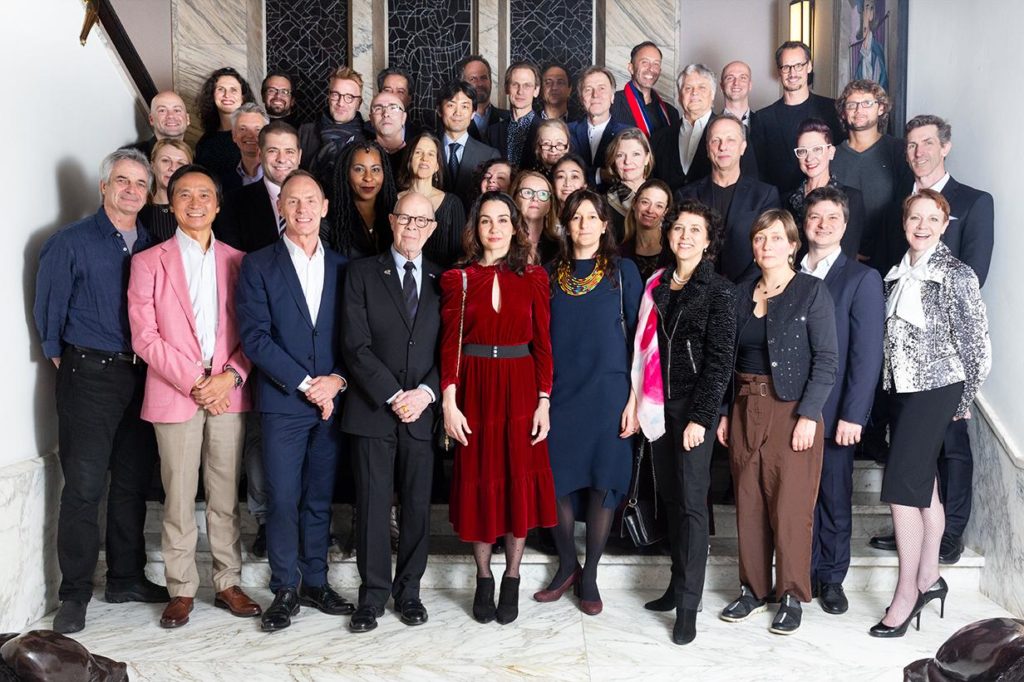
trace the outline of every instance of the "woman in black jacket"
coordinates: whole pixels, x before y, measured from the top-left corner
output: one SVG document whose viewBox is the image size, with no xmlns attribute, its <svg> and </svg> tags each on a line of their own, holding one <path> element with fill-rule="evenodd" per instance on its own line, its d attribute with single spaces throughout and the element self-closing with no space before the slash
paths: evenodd
<svg viewBox="0 0 1024 682">
<path fill-rule="evenodd" d="M 714 272 L 714 260 L 722 241 L 722 220 L 717 212 L 696 201 L 685 201 L 665 217 L 666 245 L 674 255 L 673 266 L 657 271 L 645 287 L 634 357 L 634 390 L 639 397 L 638 417 L 645 436 L 653 442 L 655 468 L 661 496 L 667 512 L 673 578 L 664 596 L 646 606 L 652 610 L 677 610 L 672 639 L 676 644 L 687 644 L 696 637 L 695 624 L 704 584 L 709 532 L 707 501 L 713 438 L 707 431 L 713 429 L 732 371 L 735 329 L 735 293 L 732 283 Z"/>
<path fill-rule="evenodd" d="M 810 578 L 813 518 L 822 467 L 823 447 L 822 409 L 834 383 L 837 360 L 837 340 L 832 299 L 823 280 L 794 271 L 794 258 L 800 246 L 799 233 L 790 212 L 773 208 L 761 214 L 751 228 L 752 251 L 762 277 L 737 286 L 737 348 L 731 414 L 721 418 L 717 436 L 722 444 L 730 447 L 730 462 L 736 498 L 741 595 L 721 612 L 721 619 L 735 623 L 764 610 L 773 585 L 782 602 L 769 631 L 777 634 L 790 635 L 801 625 L 801 602 L 811 601 Z M 772 553 L 776 558 L 776 580 L 772 580 Z"/>
</svg>

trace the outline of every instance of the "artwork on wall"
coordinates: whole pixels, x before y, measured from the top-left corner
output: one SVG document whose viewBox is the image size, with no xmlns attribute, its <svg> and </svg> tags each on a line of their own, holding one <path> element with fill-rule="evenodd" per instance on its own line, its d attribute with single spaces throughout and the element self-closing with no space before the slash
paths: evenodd
<svg viewBox="0 0 1024 682">
<path fill-rule="evenodd" d="M 836 75 L 836 91 L 840 92 L 850 80 L 869 79 L 880 83 L 889 95 L 892 105 L 890 116 L 890 129 L 897 134 L 901 134 L 906 117 L 907 31 L 908 0 L 840 0 L 835 15 Z"/>
<path fill-rule="evenodd" d="M 299 122 L 313 121 L 323 110 L 327 89 L 327 78 L 334 69 L 349 62 L 348 30 L 349 22 L 349 0 L 266 0 L 266 24 L 267 70 L 280 70 L 291 74 Z M 258 90 L 260 83 L 252 83 L 253 90 Z"/>
<path fill-rule="evenodd" d="M 388 4 L 388 64 L 408 69 L 416 80 L 409 119 L 428 126 L 434 119 L 435 95 L 443 85 L 454 77 L 457 62 L 471 53 L 472 0 L 391 0 Z"/>
</svg>

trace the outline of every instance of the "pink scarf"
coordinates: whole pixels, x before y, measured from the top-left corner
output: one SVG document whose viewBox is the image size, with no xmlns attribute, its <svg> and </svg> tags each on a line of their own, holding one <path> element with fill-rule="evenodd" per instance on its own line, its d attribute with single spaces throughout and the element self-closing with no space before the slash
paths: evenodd
<svg viewBox="0 0 1024 682">
<path fill-rule="evenodd" d="M 653 298 L 653 290 L 658 284 L 664 268 L 660 268 L 647 280 L 641 302 L 631 370 L 631 384 L 637 399 L 637 415 L 641 430 L 649 441 L 655 441 L 665 433 L 664 392 L 657 332 L 658 313 Z"/>
</svg>

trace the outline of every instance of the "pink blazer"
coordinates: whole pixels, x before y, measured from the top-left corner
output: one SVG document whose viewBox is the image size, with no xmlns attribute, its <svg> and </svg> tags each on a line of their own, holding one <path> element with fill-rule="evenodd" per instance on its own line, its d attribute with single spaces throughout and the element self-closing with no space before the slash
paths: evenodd
<svg viewBox="0 0 1024 682">
<path fill-rule="evenodd" d="M 132 257 L 127 299 L 134 351 L 149 365 L 141 415 L 147 421 L 159 423 L 181 423 L 193 417 L 199 407 L 189 395 L 193 385 L 204 372 L 201 352 L 180 249 L 176 239 L 172 238 Z M 243 253 L 218 240 L 215 246 L 218 304 L 218 325 L 212 367 L 215 374 L 223 371 L 224 366 L 231 365 L 245 381 L 250 371 L 251 362 L 243 355 L 235 315 L 235 291 Z M 229 412 L 245 412 L 251 408 L 248 386 L 244 384 L 231 393 Z"/>
</svg>

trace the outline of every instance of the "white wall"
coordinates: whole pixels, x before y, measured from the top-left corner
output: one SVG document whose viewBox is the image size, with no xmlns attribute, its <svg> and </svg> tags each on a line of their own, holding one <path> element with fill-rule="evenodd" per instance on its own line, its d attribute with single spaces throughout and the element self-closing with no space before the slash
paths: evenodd
<svg viewBox="0 0 1024 682">
<path fill-rule="evenodd" d="M 1024 110 L 1024 90 L 1020 89 L 1022 60 L 1019 28 L 1024 22 L 1024 2 L 966 3 L 959 0 L 910 0 L 907 117 L 932 112 L 952 122 L 953 148 L 946 165 L 957 180 L 992 193 L 995 201 L 995 254 L 983 294 L 987 304 L 994 355 L 993 370 L 981 393 L 1019 458 L 1024 455 L 1024 422 L 1019 388 L 1024 380 L 1024 365 L 1019 354 L 1024 336 L 1024 270 L 1021 266 L 1021 255 L 1024 251 L 1024 205 L 1012 198 L 1020 191 L 1024 138 L 1020 133 L 1019 112 Z"/>
<path fill-rule="evenodd" d="M 94 29 L 85 48 L 78 41 L 84 10 L 81 0 L 48 0 L 44 2 L 5 3 L 4 18 L 0 25 L 0 63 L 10 65 L 5 74 L 8 98 L 3 114 L 7 163 L 0 165 L 0 186 L 5 187 L 4 248 L 0 250 L 0 308 L 4 320 L 0 334 L 0 356 L 3 360 L 5 397 L 0 415 L 0 466 L 52 451 L 57 445 L 53 395 L 54 367 L 42 357 L 31 313 L 38 256 L 42 242 L 60 226 L 95 211 L 100 202 L 98 191 L 98 163 L 105 154 L 136 137 L 137 115 L 134 93 L 109 55 L 98 30 Z"/>
<path fill-rule="evenodd" d="M 152 78 L 158 90 L 173 89 L 172 36 L 171 4 L 170 0 L 114 0 L 112 4 L 118 16 Z"/>
</svg>

